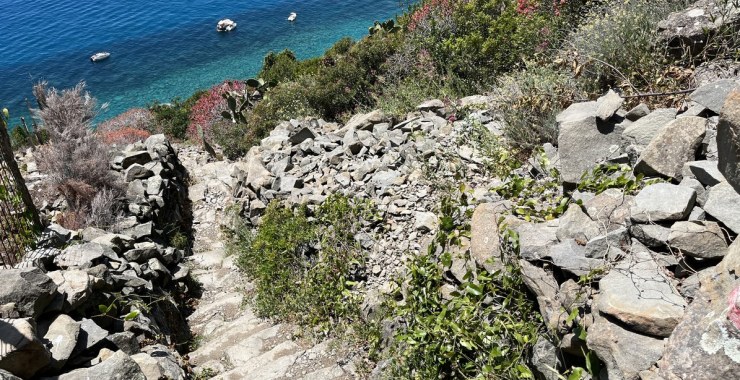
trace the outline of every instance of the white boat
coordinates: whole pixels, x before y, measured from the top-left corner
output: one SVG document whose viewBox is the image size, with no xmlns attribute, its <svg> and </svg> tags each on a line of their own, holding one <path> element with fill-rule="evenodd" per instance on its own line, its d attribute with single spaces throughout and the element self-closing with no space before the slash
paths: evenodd
<svg viewBox="0 0 740 380">
<path fill-rule="evenodd" d="M 216 30 L 219 32 L 227 32 L 231 31 L 237 27 L 237 23 L 229 19 L 221 19 L 217 24 Z"/>
<path fill-rule="evenodd" d="M 109 52 L 100 52 L 93 54 L 90 58 L 90 59 L 92 62 L 96 62 L 104 60 L 108 58 L 109 58 L 110 54 Z"/>
<path fill-rule="evenodd" d="M 292 22 L 293 21 L 296 19 L 297 15 L 295 12 L 291 12 L 288 18 L 287 19 L 287 20 Z"/>
</svg>

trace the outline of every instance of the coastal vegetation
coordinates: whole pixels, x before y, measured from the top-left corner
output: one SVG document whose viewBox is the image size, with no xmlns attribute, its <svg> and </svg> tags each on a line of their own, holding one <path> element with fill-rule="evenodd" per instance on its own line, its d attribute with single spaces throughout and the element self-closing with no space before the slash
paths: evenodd
<svg viewBox="0 0 740 380">
<path fill-rule="evenodd" d="M 690 73 L 698 61 L 737 52 L 740 44 L 732 34 L 720 30 L 711 44 L 713 50 L 673 52 L 658 40 L 658 22 L 689 2 L 681 0 L 423 0 L 392 22 L 377 22 L 361 40 L 341 39 L 320 57 L 300 61 L 291 50 L 268 53 L 255 79 L 230 79 L 182 100 L 152 104 L 146 109 L 134 109 L 92 128 L 97 106 L 83 85 L 61 91 L 39 84 L 35 91 L 39 106 L 37 115 L 47 143 L 39 147 L 38 164 L 50 177 L 50 185 L 64 197 L 69 209 L 58 219 L 66 228 L 106 227 L 115 221 L 115 206 L 124 188 L 110 176 L 108 145 L 126 146 L 160 132 L 181 143 L 214 146 L 229 160 L 241 160 L 283 121 L 309 117 L 345 123 L 358 113 L 379 109 L 391 118 L 403 119 L 425 100 L 438 99 L 449 111 L 445 119 L 471 125 L 457 143 L 476 147 L 484 174 L 502 179 L 500 184 L 488 190 L 511 207 L 496 223 L 501 252 L 497 268 L 452 268 L 469 249 L 472 212 L 471 191 L 455 177 L 435 182 L 440 201 L 435 210 L 438 229 L 424 250 L 404 263 L 406 277 L 396 279 L 377 310 L 367 314 L 358 286 L 367 276 L 364 266 L 368 252 L 358 238 L 363 228 L 386 234 L 375 203 L 366 198 L 335 194 L 307 206 L 291 208 L 271 194 L 272 203 L 262 205 L 260 223 L 247 222 L 242 210 L 237 210 L 228 248 L 241 271 L 255 283 L 253 304 L 259 316 L 297 324 L 313 332 L 315 337 L 352 337 L 370 361 L 388 361 L 387 376 L 418 379 L 443 378 L 536 378 L 531 366 L 534 344 L 551 328 L 537 311 L 537 299 L 528 291 L 522 271 L 519 234 L 508 226 L 509 216 L 528 223 L 553 221 L 571 210 L 581 211 L 582 201 L 562 191 L 561 173 L 550 165 L 542 144 L 559 142 L 556 116 L 575 101 L 594 99 L 611 89 L 625 97 L 628 105 L 672 106 L 681 99 L 675 93 L 693 87 Z M 647 180 L 626 164 L 603 164 L 589 170 L 572 187 L 595 196 L 614 188 L 630 196 L 662 180 Z M 477 111 L 454 100 L 481 92 L 491 96 L 491 113 L 501 125 L 500 137 L 466 116 Z M 559 378 L 598 377 L 600 364 L 591 351 L 582 353 L 585 360 L 559 372 Z M 580 326 L 581 309 L 566 310 L 566 329 L 585 341 L 585 329 Z M 11 133 L 16 148 L 43 141 L 18 126 Z M 594 273 L 576 275 L 579 285 L 594 282 Z M 397 323 L 388 336 L 383 337 L 382 322 Z M 519 169 L 528 162 L 537 169 L 523 174 Z"/>
</svg>

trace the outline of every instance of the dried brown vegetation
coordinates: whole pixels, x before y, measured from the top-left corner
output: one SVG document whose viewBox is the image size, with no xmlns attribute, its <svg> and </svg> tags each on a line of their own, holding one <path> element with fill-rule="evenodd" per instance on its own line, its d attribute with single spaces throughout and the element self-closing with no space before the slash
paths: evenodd
<svg viewBox="0 0 740 380">
<path fill-rule="evenodd" d="M 40 108 L 38 114 L 43 124 L 43 128 L 48 131 L 49 142 L 40 148 L 37 160 L 40 169 L 46 173 L 52 187 L 61 193 L 67 202 L 68 208 L 64 219 L 71 223 L 64 223 L 71 228 L 95 225 L 104 219 L 94 215 L 93 202 L 101 192 L 106 192 L 106 199 L 113 201 L 122 190 L 109 170 L 109 151 L 92 129 L 92 121 L 96 114 L 96 102 L 85 89 L 83 82 L 73 88 L 59 91 L 54 88 L 47 89 L 46 82 L 35 85 L 34 91 Z M 103 211 L 99 204 L 95 209 L 109 213 L 109 209 Z"/>
</svg>

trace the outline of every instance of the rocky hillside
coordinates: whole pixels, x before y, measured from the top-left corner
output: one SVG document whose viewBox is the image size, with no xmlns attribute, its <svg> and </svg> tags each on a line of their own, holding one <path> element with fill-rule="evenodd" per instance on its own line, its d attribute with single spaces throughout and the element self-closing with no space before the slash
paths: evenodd
<svg viewBox="0 0 740 380">
<path fill-rule="evenodd" d="M 115 222 L 103 229 L 89 227 L 72 232 L 52 222 L 34 250 L 15 268 L 2 270 L 9 282 L 0 292 L 0 378 L 275 379 L 493 378 L 674 380 L 737 378 L 740 371 L 740 158 L 740 80 L 733 60 L 713 60 L 692 71 L 690 82 L 697 88 L 656 93 L 606 91 L 592 101 L 568 102 L 554 114 L 554 135 L 542 128 L 526 142 L 512 140 L 512 127 L 528 126 L 527 113 L 544 116 L 557 101 L 534 97 L 502 108 L 500 93 L 424 102 L 401 118 L 378 110 L 354 115 L 343 123 L 308 117 L 281 122 L 236 160 L 223 159 L 210 144 L 173 145 L 161 134 L 116 150 L 107 166 L 126 191 L 109 205 Z M 668 47 L 695 48 L 694 56 L 709 54 L 700 34 L 736 25 L 733 11 L 717 25 L 708 18 L 717 2 L 701 1 L 660 24 L 661 41 Z M 32 190 L 42 190 L 51 174 L 39 169 L 43 148 L 17 155 Z M 46 220 L 62 222 L 72 206 L 62 193 L 39 207 Z"/>
</svg>

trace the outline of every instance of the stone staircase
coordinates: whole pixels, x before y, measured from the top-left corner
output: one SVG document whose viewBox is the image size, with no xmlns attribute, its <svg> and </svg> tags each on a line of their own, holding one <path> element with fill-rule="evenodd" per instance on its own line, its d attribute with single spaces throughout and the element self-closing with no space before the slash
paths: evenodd
<svg viewBox="0 0 740 380">
<path fill-rule="evenodd" d="M 188 356 L 197 376 L 220 379 L 319 379 L 324 380 L 357 378 L 353 362 L 341 360 L 343 350 L 331 340 L 314 345 L 304 339 L 296 338 L 296 326 L 279 324 L 257 317 L 249 305 L 247 298 L 253 286 L 239 272 L 232 257 L 227 256 L 220 226 L 225 217 L 225 211 L 232 200 L 231 176 L 232 166 L 224 161 L 207 163 L 207 155 L 197 149 L 186 147 L 180 149 L 178 156 L 192 177 L 189 195 L 192 202 L 194 246 L 190 261 L 192 277 L 201 285 L 202 295 L 194 311 L 187 319 L 196 341 L 194 349 Z"/>
</svg>

